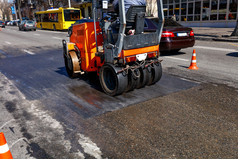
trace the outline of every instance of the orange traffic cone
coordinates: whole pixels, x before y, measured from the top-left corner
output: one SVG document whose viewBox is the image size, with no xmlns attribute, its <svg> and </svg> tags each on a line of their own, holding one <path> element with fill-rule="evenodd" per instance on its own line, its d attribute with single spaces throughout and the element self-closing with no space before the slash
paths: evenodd
<svg viewBox="0 0 238 159">
<path fill-rule="evenodd" d="M 0 133 L 0 159 L 13 159 L 13 157 L 12 156 L 9 148 L 3 133 L 1 131 Z"/>
<path fill-rule="evenodd" d="M 193 53 L 190 66 L 188 69 L 196 70 L 200 69 L 197 67 L 196 60 L 196 53 L 194 48 Z"/>
</svg>

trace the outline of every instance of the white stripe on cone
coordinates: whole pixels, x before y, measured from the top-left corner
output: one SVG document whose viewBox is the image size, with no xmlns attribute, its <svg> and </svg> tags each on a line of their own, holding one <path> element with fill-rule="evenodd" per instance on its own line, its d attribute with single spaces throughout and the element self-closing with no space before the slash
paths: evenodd
<svg viewBox="0 0 238 159">
<path fill-rule="evenodd" d="M 192 63 L 196 63 L 196 60 L 192 60 Z"/>
<path fill-rule="evenodd" d="M 3 154 L 9 151 L 9 148 L 7 143 L 4 145 L 0 146 L 0 154 Z"/>
</svg>

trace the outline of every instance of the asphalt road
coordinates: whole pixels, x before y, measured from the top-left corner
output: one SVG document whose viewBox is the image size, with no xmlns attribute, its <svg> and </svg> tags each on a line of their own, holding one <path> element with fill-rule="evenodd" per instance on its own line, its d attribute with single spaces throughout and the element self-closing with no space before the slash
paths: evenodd
<svg viewBox="0 0 238 159">
<path fill-rule="evenodd" d="M 237 68 L 238 44 L 232 43 L 197 41 L 194 48 L 183 49 L 179 53 L 161 55 L 164 73 L 161 81 L 153 86 L 147 87 L 115 97 L 109 97 L 102 92 L 96 75 L 92 74 L 82 76 L 76 79 L 68 78 L 63 63 L 61 39 L 68 39 L 66 32 L 56 32 L 45 30 L 30 31 L 28 32 L 20 31 L 15 27 L 7 27 L 0 32 L 0 105 L 1 109 L 0 130 L 4 132 L 14 158 L 238 158 L 238 152 L 238 108 L 238 73 Z M 199 70 L 197 71 L 187 69 L 190 63 L 193 49 L 196 49 Z"/>
</svg>

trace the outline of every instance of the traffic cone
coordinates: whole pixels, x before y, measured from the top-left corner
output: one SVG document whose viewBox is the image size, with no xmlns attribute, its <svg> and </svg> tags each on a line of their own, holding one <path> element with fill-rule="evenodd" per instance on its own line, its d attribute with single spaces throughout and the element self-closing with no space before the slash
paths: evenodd
<svg viewBox="0 0 238 159">
<path fill-rule="evenodd" d="M 12 156 L 9 148 L 3 133 L 1 131 L 0 133 L 0 159 L 13 159 L 13 157 Z"/>
<path fill-rule="evenodd" d="M 200 69 L 197 67 L 196 60 L 196 53 L 194 48 L 193 53 L 190 66 L 188 69 L 196 70 Z"/>
</svg>

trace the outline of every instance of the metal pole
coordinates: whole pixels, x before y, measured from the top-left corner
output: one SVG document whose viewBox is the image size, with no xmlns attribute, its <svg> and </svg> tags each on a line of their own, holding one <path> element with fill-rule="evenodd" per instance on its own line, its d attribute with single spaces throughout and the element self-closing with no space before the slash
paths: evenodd
<svg viewBox="0 0 238 159">
<path fill-rule="evenodd" d="M 69 6 L 70 9 L 71 7 L 71 2 L 72 1 L 68 0 Z"/>
<path fill-rule="evenodd" d="M 96 30 L 97 32 L 96 23 L 97 18 L 96 20 L 97 17 L 96 12 L 97 7 L 96 6 L 96 0 L 93 0 L 93 14 L 94 28 L 95 39 L 96 45 L 96 50 L 98 53 L 98 46 L 97 37 L 97 33 Z"/>
</svg>

